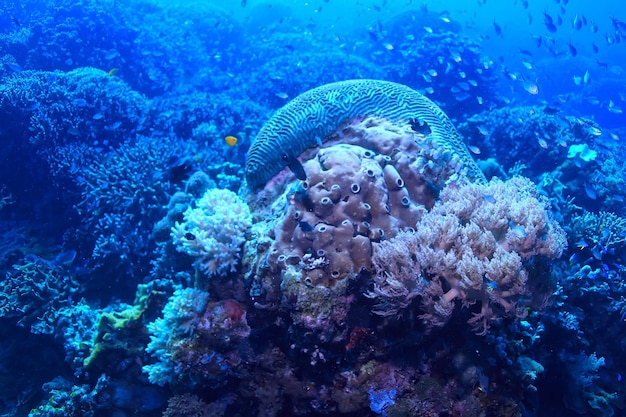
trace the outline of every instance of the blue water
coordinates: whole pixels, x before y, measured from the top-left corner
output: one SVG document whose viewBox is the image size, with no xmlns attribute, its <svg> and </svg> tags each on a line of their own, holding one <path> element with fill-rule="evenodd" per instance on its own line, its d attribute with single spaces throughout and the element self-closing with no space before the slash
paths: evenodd
<svg viewBox="0 0 626 417">
<path fill-rule="evenodd" d="M 70 1 L 5 0 L 0 7 L 0 270 L 0 415 L 11 416 L 520 416 L 625 416 L 626 336 L 626 116 L 626 10 L 621 1 L 507 0 L 451 1 L 383 0 Z M 333 122 L 318 98 L 293 114 L 311 116 L 290 125 L 266 125 L 276 111 L 316 87 L 355 78 L 396 82 L 426 96 L 448 116 L 463 140 L 462 158 L 473 159 L 490 182 L 465 177 L 427 123 L 417 119 L 385 120 L 385 114 L 360 114 Z M 279 132 L 269 148 L 284 169 L 260 188 L 246 184 L 248 151 L 264 126 Z M 410 204 L 391 191 L 384 165 L 397 173 Z M 309 122 L 332 135 L 306 139 Z M 351 192 L 335 197 L 329 185 L 343 183 Z M 366 198 L 367 176 L 380 179 Z M 406 215 L 396 204 L 400 201 L 414 210 Z M 339 227 L 354 224 L 347 235 Z M 400 154 L 414 162 L 407 168 Z"/>
</svg>

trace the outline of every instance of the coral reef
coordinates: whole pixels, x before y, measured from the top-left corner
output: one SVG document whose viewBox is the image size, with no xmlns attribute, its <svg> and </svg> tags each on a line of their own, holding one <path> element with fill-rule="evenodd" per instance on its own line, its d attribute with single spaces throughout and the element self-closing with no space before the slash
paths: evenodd
<svg viewBox="0 0 626 417">
<path fill-rule="evenodd" d="M 325 45 L 311 45 L 310 48 L 305 49 L 301 41 L 293 36 L 275 36 L 274 43 L 298 44 L 299 50 L 287 55 L 281 54 L 266 60 L 252 75 L 254 79 L 250 83 L 250 96 L 257 98 L 258 102 L 266 105 L 271 108 L 278 108 L 285 104 L 289 97 L 294 97 L 313 88 L 333 82 L 340 79 L 384 79 L 384 71 L 362 57 L 335 50 Z M 295 69 L 288 64 L 295 59 L 300 63 Z M 270 78 L 262 74 L 272 74 Z"/>
<path fill-rule="evenodd" d="M 347 282 L 363 271 L 372 271 L 371 256 L 373 243 L 391 238 L 404 229 L 413 228 L 426 209 L 433 207 L 437 191 L 462 168 L 449 153 L 441 151 L 430 136 L 419 136 L 408 126 L 399 126 L 383 119 L 369 118 L 345 123 L 318 153 L 311 152 L 303 157 L 307 180 L 286 184 L 283 193 L 271 198 L 274 188 L 270 187 L 259 194 L 268 196 L 251 198 L 256 213 L 268 213 L 265 220 L 254 223 L 252 233 L 255 239 L 246 244 L 244 259 L 251 281 L 251 294 L 258 305 L 275 310 L 282 301 L 284 310 L 292 312 L 295 322 L 325 334 L 324 339 L 332 339 L 335 326 L 341 327 L 348 310 L 345 305 L 352 297 L 343 297 Z M 268 207 L 262 206 L 265 199 L 275 202 Z M 329 305 L 322 306 L 313 300 L 323 300 Z M 326 326 L 330 321 L 334 326 Z"/>
<path fill-rule="evenodd" d="M 93 389 L 87 384 L 77 386 L 62 378 L 55 378 L 54 380 L 44 384 L 44 390 L 48 392 L 50 396 L 48 402 L 30 411 L 29 416 L 37 417 L 70 416 L 75 415 L 94 416 L 98 408 L 101 408 L 101 392 L 109 383 L 107 376 L 102 376 Z"/>
<path fill-rule="evenodd" d="M 30 255 L 13 265 L 13 271 L 7 273 L 3 281 L 0 309 L 0 317 L 11 318 L 16 318 L 18 325 L 28 328 L 34 333 L 40 333 L 49 334 L 54 332 L 54 319 L 55 311 L 66 304 L 68 300 L 79 290 L 80 285 L 67 268 L 71 262 L 64 264 L 62 262 L 46 261 L 34 255 Z"/>
<path fill-rule="evenodd" d="M 66 72 L 23 71 L 5 79 L 0 88 L 0 106 L 3 116 L 14 120 L 10 127 L 15 133 L 15 137 L 34 144 L 39 151 L 50 157 L 55 147 L 78 142 L 85 142 L 97 147 L 106 148 L 117 145 L 131 136 L 131 132 L 138 132 L 142 130 L 142 123 L 145 119 L 146 98 L 134 91 L 118 77 L 111 77 L 104 71 L 93 68 L 85 67 Z"/>
<path fill-rule="evenodd" d="M 502 105 L 504 101 L 495 87 L 499 70 L 494 58 L 485 54 L 480 41 L 462 34 L 457 21 L 444 21 L 438 12 L 423 8 L 403 11 L 389 20 L 387 29 L 379 34 L 386 42 L 373 44 L 372 49 L 380 51 L 384 45 L 392 45 L 394 49 L 375 54 L 374 61 L 381 64 L 393 80 L 407 85 L 421 92 L 443 108 L 452 119 L 461 122 L 470 116 L 490 108 Z"/>
<path fill-rule="evenodd" d="M 617 16 L 593 17 L 562 2 L 547 7 L 531 39 L 515 37 L 507 18 L 474 19 L 478 14 L 388 2 L 356 7 L 346 22 L 347 2 L 308 2 L 304 5 L 257 1 L 225 2 L 218 7 L 202 2 L 5 0 L 0 17 L 0 271 L 5 281 L 0 296 L 0 414 L 8 416 L 303 416 L 529 417 L 576 414 L 603 417 L 625 414 L 626 307 L 624 97 L 617 51 L 626 26 Z M 516 2 L 510 10 L 519 11 L 528 2 Z M 571 20 L 574 37 L 564 40 Z"/>
<path fill-rule="evenodd" d="M 500 165 L 506 170 L 512 170 L 518 161 L 523 161 L 524 167 L 530 172 L 542 172 L 542 168 L 556 167 L 569 160 L 573 168 L 576 166 L 568 155 L 571 145 L 591 144 L 591 149 L 595 148 L 594 140 L 597 136 L 598 125 L 591 120 L 551 113 L 546 107 L 528 106 L 526 107 L 504 107 L 474 115 L 458 124 L 459 131 L 467 140 L 469 144 L 477 147 L 480 151 L 481 158 L 496 157 Z M 591 161 L 580 161 L 583 163 Z"/>
<path fill-rule="evenodd" d="M 158 363 L 145 365 L 144 370 L 148 375 L 150 382 L 160 385 L 173 382 L 180 373 L 180 369 L 176 369 L 175 350 L 183 337 L 192 335 L 199 321 L 208 301 L 208 293 L 190 288 L 184 289 L 179 288 L 174 291 L 163 311 L 164 316 L 147 325 L 151 340 L 146 349 L 151 354 L 158 359 Z"/>
<path fill-rule="evenodd" d="M 579 214 L 574 214 L 568 226 L 569 233 L 568 236 L 572 246 L 576 247 L 580 250 L 577 254 L 580 258 L 590 255 L 597 261 L 618 263 L 623 264 L 626 260 L 626 219 L 620 217 L 613 213 L 601 211 L 597 213 L 592 213 L 584 210 Z M 585 264 L 590 265 L 589 261 Z"/>
<path fill-rule="evenodd" d="M 168 406 L 163 415 L 163 417 L 220 417 L 224 415 L 224 411 L 223 408 L 211 406 L 195 395 L 186 393 L 184 394 L 172 396 L 168 401 Z"/>
<path fill-rule="evenodd" d="M 80 215 L 82 225 L 75 226 L 73 234 L 67 233 L 67 239 L 81 248 L 82 254 L 89 258 L 88 265 L 91 269 L 99 272 L 112 271 L 119 277 L 142 278 L 136 275 L 138 269 L 149 269 L 149 260 L 145 257 L 155 249 L 155 243 L 152 237 L 152 228 L 161 218 L 170 195 L 178 190 L 183 179 L 176 173 L 178 165 L 167 169 L 174 158 L 191 150 L 191 146 L 187 142 L 164 138 L 160 141 L 156 141 L 151 138 L 142 136 L 135 141 L 126 142 L 118 148 L 101 156 L 100 160 L 85 167 L 77 179 L 80 197 L 74 208 Z M 137 281 L 127 280 L 121 283 L 133 291 Z"/>
</svg>

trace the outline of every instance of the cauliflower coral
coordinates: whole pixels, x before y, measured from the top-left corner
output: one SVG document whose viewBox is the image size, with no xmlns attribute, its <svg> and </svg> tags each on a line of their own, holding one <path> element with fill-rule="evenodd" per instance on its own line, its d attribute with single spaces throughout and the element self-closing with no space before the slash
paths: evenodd
<svg viewBox="0 0 626 417">
<path fill-rule="evenodd" d="M 241 248 L 245 240 L 246 233 L 252 222 L 252 217 L 248 206 L 232 191 L 220 189 L 209 189 L 197 202 L 195 207 L 189 207 L 184 213 L 184 219 L 183 223 L 177 222 L 171 230 L 171 236 L 178 251 L 196 258 L 195 265 L 209 276 L 218 275 L 224 276 L 230 272 L 235 272 L 241 255 Z"/>
</svg>

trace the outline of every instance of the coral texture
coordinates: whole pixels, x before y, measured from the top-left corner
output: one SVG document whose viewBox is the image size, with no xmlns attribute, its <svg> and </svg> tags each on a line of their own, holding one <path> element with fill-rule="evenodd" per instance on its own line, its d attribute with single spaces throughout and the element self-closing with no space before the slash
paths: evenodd
<svg viewBox="0 0 626 417">
<path fill-rule="evenodd" d="M 626 219 L 613 213 L 603 211 L 595 213 L 585 211 L 573 217 L 570 224 L 571 230 L 571 239 L 575 242 L 579 249 L 584 251 L 589 250 L 590 254 L 597 260 L 623 260 L 625 255 L 626 237 Z"/>
<path fill-rule="evenodd" d="M 425 210 L 433 206 L 436 196 L 435 189 L 442 187 L 446 179 L 454 175 L 458 163 L 448 153 L 443 153 L 425 137 L 417 135 L 407 126 L 397 126 L 383 119 L 370 118 L 363 120 L 354 120 L 343 127 L 327 145 L 304 163 L 308 179 L 291 184 L 275 201 L 271 208 L 273 218 L 255 224 L 253 233 L 258 239 L 247 247 L 257 295 L 263 293 L 266 299 L 275 298 L 276 284 L 273 277 L 290 269 L 300 274 L 302 283 L 310 286 L 321 285 L 332 288 L 338 281 L 364 270 L 372 270 L 371 258 L 372 243 L 395 236 L 402 229 L 412 229 Z"/>
<path fill-rule="evenodd" d="M 4 80 L 0 88 L 0 115 L 14 119 L 13 130 L 17 127 L 15 136 L 21 140 L 27 140 L 39 146 L 38 151 L 53 155 L 55 147 L 78 141 L 106 147 L 118 144 L 128 137 L 141 130 L 141 124 L 145 117 L 146 98 L 132 90 L 120 78 L 108 76 L 106 72 L 93 68 L 86 67 L 75 69 L 66 73 L 58 72 L 24 71 Z M 119 131 L 129 132 L 125 137 Z"/>
<path fill-rule="evenodd" d="M 146 365 L 142 368 L 152 383 L 163 386 L 167 384 L 188 384 L 194 381 L 202 381 L 213 386 L 222 385 L 225 379 L 242 360 L 239 353 L 242 343 L 250 335 L 250 328 L 247 323 L 244 306 L 232 299 L 209 303 L 209 294 L 200 290 L 188 288 L 176 290 L 164 309 L 163 316 L 148 324 L 147 328 L 151 334 L 151 340 L 145 350 L 157 359 L 156 363 Z"/>
<path fill-rule="evenodd" d="M 304 167 L 307 172 L 307 180 L 289 183 L 280 196 L 267 198 L 267 189 L 255 195 L 257 213 L 264 213 L 258 202 L 266 199 L 273 202 L 265 219 L 254 224 L 251 235 L 255 238 L 246 245 L 244 261 L 248 266 L 252 295 L 258 306 L 264 308 L 281 308 L 289 314 L 296 325 L 309 331 L 317 331 L 319 340 L 335 340 L 345 321 L 353 296 L 347 295 L 347 282 L 363 271 L 373 272 L 371 260 L 373 244 L 393 237 L 402 230 L 413 229 L 425 211 L 435 204 L 437 190 L 443 187 L 445 182 L 456 175 L 461 165 L 449 152 L 442 151 L 428 136 L 417 135 L 409 126 L 398 125 L 380 118 L 353 119 L 342 126 L 320 149 L 303 153 Z"/>
<path fill-rule="evenodd" d="M 367 295 L 379 301 L 376 312 L 381 315 L 394 315 L 410 304 L 413 298 L 419 297 L 424 320 L 434 325 L 443 325 L 455 309 L 455 299 L 467 307 L 479 302 L 481 307 L 468 322 L 478 332 L 485 334 L 490 323 L 505 315 L 524 317 L 531 297 L 542 300 L 550 294 L 545 292 L 547 286 L 533 281 L 525 267 L 529 260 L 538 256 L 558 259 L 566 245 L 564 232 L 548 213 L 546 202 L 538 197 L 534 185 L 526 178 L 516 177 L 506 182 L 494 179 L 486 185 L 471 184 L 465 185 L 451 184 L 440 193 L 440 200 L 418 223 L 414 232 L 405 232 L 375 246 L 373 260 L 376 270 L 374 289 Z"/>
<path fill-rule="evenodd" d="M 228 190 L 210 189 L 197 202 L 195 208 L 190 207 L 184 212 L 184 223 L 177 222 L 171 231 L 171 235 L 178 250 L 196 258 L 196 264 L 206 275 L 225 275 L 236 270 L 241 254 L 241 246 L 245 241 L 246 232 L 250 226 L 252 220 L 249 208 L 236 194 Z"/>
</svg>

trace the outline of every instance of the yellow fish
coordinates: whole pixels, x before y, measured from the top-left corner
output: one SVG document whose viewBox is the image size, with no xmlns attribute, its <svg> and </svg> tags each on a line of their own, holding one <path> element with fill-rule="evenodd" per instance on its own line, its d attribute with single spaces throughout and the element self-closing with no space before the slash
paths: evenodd
<svg viewBox="0 0 626 417">
<path fill-rule="evenodd" d="M 238 141 L 238 139 L 234 136 L 233 136 L 230 135 L 225 137 L 225 141 L 227 145 L 231 147 L 236 145 Z"/>
<path fill-rule="evenodd" d="M 117 68 L 113 68 L 107 72 L 107 75 L 110 76 L 114 76 L 118 73 L 119 69 Z"/>
</svg>

